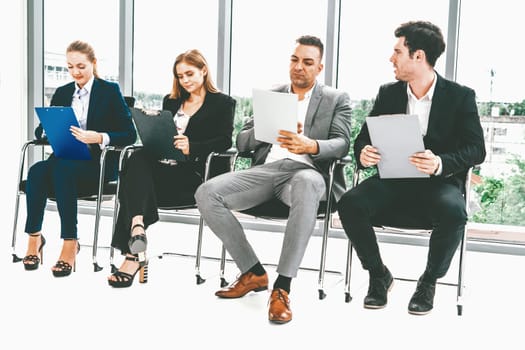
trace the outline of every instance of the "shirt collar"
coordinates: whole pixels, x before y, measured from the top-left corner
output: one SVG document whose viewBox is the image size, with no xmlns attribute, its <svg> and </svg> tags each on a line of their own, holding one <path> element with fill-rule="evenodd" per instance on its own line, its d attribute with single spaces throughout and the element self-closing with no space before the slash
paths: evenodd
<svg viewBox="0 0 525 350">
<path fill-rule="evenodd" d="M 433 82 L 431 86 L 425 95 L 420 99 L 419 100 L 423 101 L 426 100 L 430 101 L 432 100 L 436 85 L 437 80 L 437 76 L 434 70 L 434 77 Z M 410 99 L 414 99 L 416 101 L 418 100 L 417 98 L 412 92 L 410 88 L 409 84 L 407 84 L 407 94 Z"/>
<path fill-rule="evenodd" d="M 304 96 L 304 100 L 309 100 L 311 97 L 316 84 L 314 84 L 310 90 L 306 92 Z M 291 85 L 289 85 L 287 91 L 289 93 L 293 93 L 291 89 Z"/>
<path fill-rule="evenodd" d="M 94 81 L 94 76 L 92 76 L 90 80 L 85 84 L 83 88 L 87 91 L 88 95 L 91 92 Z M 75 86 L 75 93 L 77 93 L 80 89 L 76 83 Z"/>
</svg>

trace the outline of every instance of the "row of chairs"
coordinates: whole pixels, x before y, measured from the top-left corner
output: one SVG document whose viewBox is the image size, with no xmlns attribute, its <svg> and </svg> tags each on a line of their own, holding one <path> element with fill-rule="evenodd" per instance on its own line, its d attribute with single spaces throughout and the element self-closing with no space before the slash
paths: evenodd
<svg viewBox="0 0 525 350">
<path fill-rule="evenodd" d="M 92 251 L 92 259 L 95 272 L 102 270 L 97 260 L 99 227 L 101 214 L 101 206 L 103 201 L 113 199 L 113 208 L 112 233 L 114 229 L 119 205 L 118 201 L 119 181 L 104 182 L 105 160 L 108 152 L 116 152 L 120 153 L 119 172 L 123 169 L 126 160 L 132 152 L 141 147 L 140 145 L 131 145 L 122 148 L 112 147 L 107 147 L 102 151 L 98 192 L 94 194 L 80 189 L 79 200 L 96 201 Z M 337 209 L 332 197 L 333 180 L 334 172 L 349 165 L 352 160 L 348 156 L 332 162 L 329 173 L 330 177 L 325 200 L 320 203 L 317 217 L 322 223 L 322 237 L 318 283 L 318 293 L 319 299 L 324 299 L 326 295 L 324 284 L 326 269 L 327 245 L 330 233 L 336 231 L 342 232 L 342 228 L 337 228 L 332 225 L 332 215 Z M 48 143 L 38 140 L 30 140 L 23 145 L 20 158 L 12 241 L 13 263 L 23 260 L 16 253 L 16 238 L 20 196 L 25 194 L 24 166 L 29 148 L 37 146 L 44 147 Z M 278 200 L 272 200 L 250 209 L 241 212 L 242 213 L 261 218 L 284 220 L 288 217 L 288 207 Z M 251 159 L 252 153 L 239 153 L 233 148 L 224 152 L 214 152 L 207 157 L 203 181 L 208 180 L 213 162 L 218 158 L 229 158 L 230 170 L 235 171 L 235 165 L 240 157 Z M 466 228 L 460 244 L 459 255 L 459 270 L 457 283 L 452 285 L 457 287 L 457 311 L 460 316 L 463 308 L 462 299 L 464 284 L 464 257 L 466 249 Z M 203 233 L 205 222 L 199 214 L 199 220 L 195 261 L 195 269 L 196 283 L 201 285 L 205 280 L 201 274 L 200 268 L 202 255 L 202 245 Z M 352 261 L 352 243 L 348 240 L 344 291 L 346 303 L 351 301 L 350 288 Z M 401 228 L 397 227 L 394 231 L 404 233 L 414 233 L 415 228 L 419 229 L 418 234 L 429 236 L 431 227 L 413 225 L 409 227 Z M 220 262 L 220 285 L 224 286 L 228 284 L 225 278 L 226 251 L 222 246 Z M 169 207 L 162 207 L 161 210 L 174 210 L 197 209 L 196 202 L 191 202 Z M 469 199 L 471 168 L 467 175 L 465 201 L 469 204 Z M 356 169 L 353 174 L 353 187 L 358 184 L 361 173 Z M 110 248 L 110 265 L 113 273 L 117 267 L 113 264 L 114 254 L 114 249 Z M 130 108 L 134 108 L 134 97 L 125 97 Z M 391 232 L 391 228 L 377 226 L 376 231 Z M 334 236 L 340 238 L 341 234 Z"/>
<path fill-rule="evenodd" d="M 99 183 L 98 192 L 94 194 L 85 189 L 80 188 L 78 199 L 84 201 L 95 201 L 95 218 L 92 248 L 92 262 L 95 273 L 104 269 L 98 262 L 98 247 L 99 229 L 101 216 L 102 202 L 113 199 L 112 233 L 114 231 L 119 207 L 119 203 L 117 194 L 119 190 L 119 181 L 104 182 L 105 164 L 106 155 L 110 152 L 119 152 L 119 175 L 125 166 L 125 162 L 132 152 L 142 147 L 141 145 L 130 145 L 122 148 L 112 147 L 106 147 L 101 154 Z M 326 295 L 324 291 L 324 281 L 327 244 L 331 218 L 336 209 L 332 202 L 332 195 L 333 175 L 336 167 L 342 167 L 349 162 L 349 158 L 333 162 L 330 168 L 330 179 L 325 201 L 320 204 L 318 214 L 318 219 L 323 221 L 321 261 L 319 271 L 319 298 L 323 299 Z M 12 240 L 12 251 L 13 262 L 18 262 L 22 260 L 16 253 L 16 244 L 20 197 L 25 194 L 26 179 L 24 179 L 26 158 L 31 146 L 48 146 L 47 142 L 39 140 L 30 140 L 23 145 L 19 164 L 18 183 L 15 204 L 15 213 Z M 289 208 L 278 200 L 273 200 L 248 210 L 243 211 L 244 214 L 269 219 L 283 220 L 288 217 Z M 219 158 L 229 158 L 230 169 L 235 170 L 235 165 L 240 157 L 252 160 L 252 153 L 238 153 L 234 147 L 224 152 L 214 152 L 209 155 L 205 164 L 205 173 L 202 178 L 204 182 L 210 177 L 211 169 L 214 161 Z M 204 282 L 200 269 L 202 254 L 202 241 L 205 222 L 199 214 L 199 220 L 197 240 L 197 247 L 195 257 L 195 269 L 196 283 L 200 284 Z M 177 211 L 189 209 L 198 209 L 195 201 L 167 207 L 160 207 L 159 209 L 168 211 L 172 210 Z M 222 287 L 228 283 L 224 277 L 226 257 L 226 253 L 223 246 L 220 261 L 220 283 Z M 114 249 L 110 247 L 110 266 L 113 273 L 118 268 L 113 264 L 114 256 Z M 134 103 L 133 99 L 127 98 L 128 104 L 132 109 Z"/>
</svg>

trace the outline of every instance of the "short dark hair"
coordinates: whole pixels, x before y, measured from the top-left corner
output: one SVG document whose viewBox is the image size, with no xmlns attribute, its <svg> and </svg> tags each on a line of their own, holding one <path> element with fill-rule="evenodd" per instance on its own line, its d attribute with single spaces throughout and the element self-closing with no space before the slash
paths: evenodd
<svg viewBox="0 0 525 350">
<path fill-rule="evenodd" d="M 324 46 L 321 40 L 317 37 L 309 35 L 304 35 L 296 39 L 296 43 L 303 45 L 314 46 L 318 48 L 320 52 L 320 56 L 321 60 L 323 58 L 324 50 Z"/>
<path fill-rule="evenodd" d="M 442 33 L 439 27 L 427 21 L 410 21 L 400 25 L 395 31 L 395 35 L 397 38 L 401 37 L 405 37 L 405 45 L 408 49 L 411 57 L 414 52 L 420 49 L 424 51 L 428 64 L 434 67 L 436 62 L 439 57 L 445 50 L 445 44 Z"/>
</svg>

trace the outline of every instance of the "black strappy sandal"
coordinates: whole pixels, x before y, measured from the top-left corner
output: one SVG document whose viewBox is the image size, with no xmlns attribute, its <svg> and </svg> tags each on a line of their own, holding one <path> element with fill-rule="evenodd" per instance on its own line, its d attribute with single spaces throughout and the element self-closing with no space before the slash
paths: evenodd
<svg viewBox="0 0 525 350">
<path fill-rule="evenodd" d="M 43 262 L 43 248 L 46 242 L 46 241 L 43 235 L 39 234 L 37 235 L 29 235 L 32 237 L 36 237 L 40 236 L 41 238 L 41 242 L 39 247 L 37 251 L 37 255 L 28 255 L 23 258 L 23 263 L 25 270 L 34 270 L 38 269 L 39 265 L 44 263 Z"/>
<path fill-rule="evenodd" d="M 136 224 L 132 226 L 131 233 L 137 227 L 144 229 L 144 233 L 136 235 L 132 235 L 129 240 L 128 244 L 131 254 L 137 255 L 139 262 L 144 263 L 146 260 L 145 253 L 147 249 L 147 237 L 146 237 L 144 225 L 140 224 Z"/>
<path fill-rule="evenodd" d="M 54 266 L 56 270 L 52 269 L 52 273 L 54 277 L 65 277 L 70 275 L 71 273 L 76 271 L 76 256 L 75 259 L 73 263 L 73 266 L 67 262 L 63 260 L 58 260 Z M 81 247 L 77 239 L 77 241 L 77 253 L 76 251 L 77 255 Z M 67 240 L 69 239 L 64 239 Z"/>
<path fill-rule="evenodd" d="M 137 256 L 132 257 L 126 256 L 126 260 L 130 261 L 139 262 L 139 266 L 136 271 L 132 274 L 127 273 L 119 271 L 117 271 L 111 275 L 115 277 L 115 280 L 108 279 L 108 284 L 115 288 L 121 288 L 130 287 L 132 284 L 135 276 L 140 270 L 139 279 L 139 283 L 147 283 L 148 275 L 148 265 L 147 261 L 141 262 Z"/>
</svg>

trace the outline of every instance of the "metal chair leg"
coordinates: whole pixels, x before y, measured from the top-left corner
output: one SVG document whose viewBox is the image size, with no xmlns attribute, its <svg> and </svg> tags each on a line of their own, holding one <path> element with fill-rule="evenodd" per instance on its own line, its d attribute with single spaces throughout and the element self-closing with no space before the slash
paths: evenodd
<svg viewBox="0 0 525 350">
<path fill-rule="evenodd" d="M 226 254 L 226 250 L 224 246 L 223 244 L 221 252 L 220 269 L 220 283 L 221 289 L 229 284 L 225 278 L 224 276 L 225 270 Z"/>
<path fill-rule="evenodd" d="M 327 213 L 325 214 L 325 218 L 323 228 L 322 248 L 321 253 L 321 259 L 319 271 L 318 290 L 318 295 L 320 300 L 323 300 L 326 296 L 324 289 L 324 278 L 326 265 L 327 245 L 328 238 L 329 224 L 331 218 L 330 211 L 330 204 L 328 201 L 327 208 Z"/>
<path fill-rule="evenodd" d="M 352 267 L 352 245 L 349 239 L 348 243 L 347 254 L 346 266 L 345 287 L 345 303 L 349 303 L 352 299 L 350 292 L 351 269 Z"/>
<path fill-rule="evenodd" d="M 199 285 L 205 282 L 205 280 L 201 275 L 200 270 L 200 266 L 202 250 L 203 231 L 204 223 L 204 219 L 200 215 L 199 222 L 198 238 L 197 245 L 196 259 L 195 266 L 196 281 L 197 285 Z"/>
<path fill-rule="evenodd" d="M 99 182 L 98 191 L 96 201 L 95 224 L 94 231 L 92 253 L 93 257 L 92 257 L 94 269 L 94 273 L 100 271 L 103 269 L 97 262 L 98 236 L 99 231 L 100 215 L 104 184 L 105 172 L 105 160 L 107 152 L 107 147 L 102 152 L 100 159 L 100 163 Z"/>
<path fill-rule="evenodd" d="M 329 182 L 328 187 L 326 193 L 326 204 L 325 215 L 323 223 L 323 231 L 322 242 L 321 259 L 319 271 L 318 292 L 319 299 L 322 300 L 327 296 L 324 290 L 324 279 L 326 264 L 327 246 L 329 229 L 330 227 L 332 203 L 333 177 L 335 163 L 332 163 L 329 169 Z"/>
<path fill-rule="evenodd" d="M 16 240 L 17 226 L 18 220 L 19 206 L 19 202 L 20 194 L 17 188 L 17 194 L 15 204 L 15 212 L 13 228 L 12 241 L 11 245 L 12 249 L 12 262 L 14 263 L 19 262 L 23 259 L 19 257 L 18 257 L 16 253 Z"/>
<path fill-rule="evenodd" d="M 30 145 L 35 143 L 35 141 L 28 141 L 22 146 L 20 155 L 18 180 L 16 192 L 15 209 L 13 227 L 12 241 L 11 245 L 12 251 L 12 262 L 14 263 L 22 261 L 22 258 L 18 257 L 16 253 L 16 240 L 18 219 L 19 211 L 20 195 L 24 193 L 20 191 L 20 185 L 22 181 L 24 170 L 25 157 L 29 146 Z"/>
<path fill-rule="evenodd" d="M 460 244 L 459 268 L 458 274 L 457 293 L 457 312 L 458 316 L 461 316 L 463 311 L 463 303 L 464 281 L 464 266 L 465 262 L 467 237 L 466 238 L 467 232 L 467 226 L 466 224 Z"/>
</svg>

